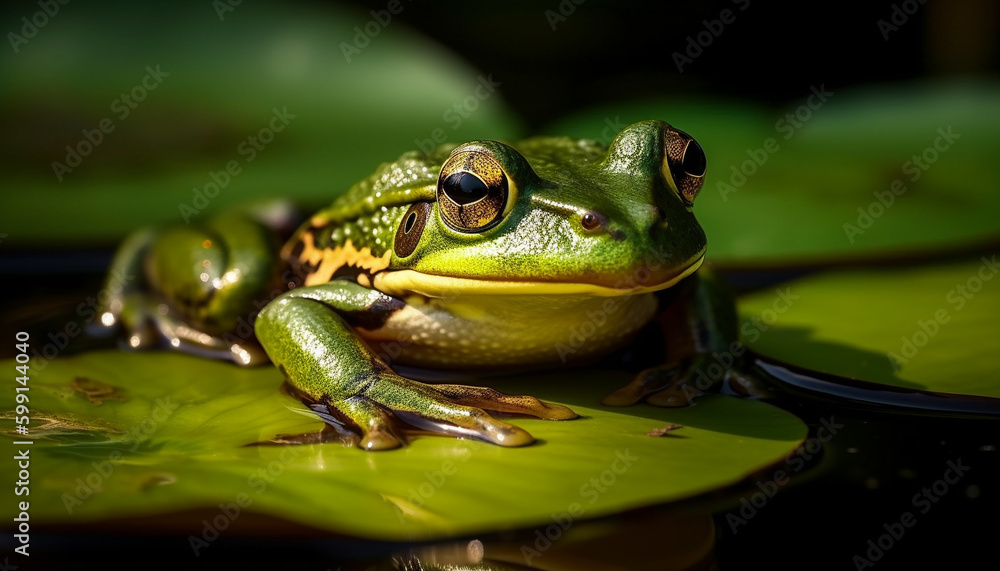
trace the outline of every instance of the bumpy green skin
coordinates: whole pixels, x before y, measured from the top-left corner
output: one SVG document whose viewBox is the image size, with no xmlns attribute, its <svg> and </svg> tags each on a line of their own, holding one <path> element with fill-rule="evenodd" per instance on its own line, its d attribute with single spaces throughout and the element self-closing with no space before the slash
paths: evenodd
<svg viewBox="0 0 1000 571">
<path fill-rule="evenodd" d="M 147 285 L 118 288 L 107 309 L 108 321 L 123 320 L 135 339 L 143 323 L 153 323 L 174 347 L 228 356 L 241 364 L 263 360 L 252 339 L 234 334 L 243 316 L 255 312 L 251 300 L 267 299 L 275 283 L 296 286 L 267 304 L 255 319 L 256 336 L 267 355 L 305 398 L 327 405 L 332 415 L 360 434 L 359 446 L 371 450 L 399 447 L 409 426 L 513 446 L 534 441 L 525 430 L 493 418 L 485 410 L 525 414 L 545 419 L 575 418 L 569 408 L 473 386 L 424 384 L 401 376 L 392 369 L 397 364 L 431 369 L 555 365 L 593 360 L 627 344 L 659 311 L 667 340 L 665 364 L 641 372 L 633 383 L 606 398 L 608 404 L 628 404 L 642 399 L 669 406 L 681 405 L 723 380 L 695 377 L 715 356 L 732 351 L 736 337 L 736 312 L 716 280 L 687 276 L 701 261 L 707 241 L 674 175 L 678 159 L 666 151 L 678 133 L 662 121 L 647 121 L 627 127 L 607 148 L 593 141 L 546 137 L 509 145 L 481 140 L 456 147 L 444 146 L 426 156 L 412 152 L 384 165 L 302 226 L 280 253 L 291 273 L 284 273 L 260 223 L 243 214 L 223 215 L 199 229 L 187 228 L 142 233 L 126 242 L 115 261 L 114 271 L 142 271 Z M 474 150 L 500 166 L 509 184 L 509 201 L 497 223 L 483 232 L 459 231 L 443 219 L 437 177 L 453 152 Z M 429 202 L 416 246 L 400 255 L 394 244 L 410 206 Z M 580 323 L 601 312 L 601 324 L 587 340 L 572 337 Z M 203 265 L 219 270 L 205 279 Z M 137 346 L 149 344 L 150 333 Z"/>
</svg>

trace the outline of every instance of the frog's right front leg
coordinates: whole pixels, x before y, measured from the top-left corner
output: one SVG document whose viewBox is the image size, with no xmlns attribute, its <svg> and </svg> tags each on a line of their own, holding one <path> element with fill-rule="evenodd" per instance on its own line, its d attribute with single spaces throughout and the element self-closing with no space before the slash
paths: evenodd
<svg viewBox="0 0 1000 571">
<path fill-rule="evenodd" d="M 395 373 L 384 360 L 378 357 L 352 329 L 351 325 L 369 326 L 381 319 L 386 319 L 405 305 L 403 301 L 351 282 L 335 281 L 326 284 L 292 290 L 275 299 L 262 310 L 255 323 L 256 335 L 273 363 L 281 369 L 294 387 L 315 401 L 327 405 L 332 413 L 348 421 L 361 433 L 360 447 L 370 450 L 395 448 L 404 443 L 403 423 L 448 435 L 474 438 L 505 446 L 519 446 L 533 443 L 533 437 L 521 428 L 492 418 L 484 409 L 532 415 L 544 419 L 565 419 L 577 417 L 568 407 L 546 403 L 530 396 L 510 396 L 490 389 L 458 385 L 434 386 L 405 378 Z"/>
</svg>

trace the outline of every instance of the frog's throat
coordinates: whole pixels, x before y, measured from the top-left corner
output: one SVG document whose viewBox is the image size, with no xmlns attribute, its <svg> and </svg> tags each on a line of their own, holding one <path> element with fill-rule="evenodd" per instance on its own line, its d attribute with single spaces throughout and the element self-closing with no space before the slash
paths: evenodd
<svg viewBox="0 0 1000 571">
<path fill-rule="evenodd" d="M 529 281 L 513 281 L 465 278 L 436 275 L 409 270 L 384 271 L 375 275 L 372 284 L 374 288 L 387 294 L 399 297 L 416 294 L 432 298 L 447 298 L 459 295 L 565 295 L 620 296 L 648 293 L 668 288 L 695 272 L 704 261 L 704 249 L 683 271 L 665 281 L 651 285 L 635 285 L 631 287 L 618 288 L 586 283 Z"/>
</svg>

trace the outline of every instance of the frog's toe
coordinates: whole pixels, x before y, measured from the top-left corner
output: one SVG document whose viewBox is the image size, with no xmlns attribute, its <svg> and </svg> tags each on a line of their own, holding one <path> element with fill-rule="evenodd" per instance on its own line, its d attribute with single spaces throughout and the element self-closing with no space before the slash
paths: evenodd
<svg viewBox="0 0 1000 571">
<path fill-rule="evenodd" d="M 430 430 L 461 437 L 468 437 L 508 447 L 524 446 L 533 443 L 534 439 L 527 431 L 509 423 L 495 419 L 479 407 L 453 402 L 437 387 L 411 381 L 405 385 L 413 390 L 405 392 L 394 390 L 388 390 L 383 402 L 392 409 L 410 417 L 410 422 Z"/>
<path fill-rule="evenodd" d="M 613 392 L 602 399 L 602 404 L 609 406 L 628 406 L 636 403 L 651 395 L 667 389 L 677 379 L 679 367 L 673 366 L 666 366 L 647 369 L 641 372 L 627 385 Z"/>
<path fill-rule="evenodd" d="M 143 294 L 133 294 L 126 299 L 119 315 L 108 314 L 107 319 L 102 314 L 102 321 L 107 328 L 113 328 L 120 324 L 126 332 L 128 346 L 133 349 L 145 349 L 159 347 L 166 347 L 191 353 L 202 356 L 229 360 L 239 365 L 257 365 L 269 362 L 267 354 L 252 336 L 245 339 L 230 340 L 231 335 L 223 336 L 210 334 L 188 324 L 170 311 L 161 310 L 164 305 Z"/>
<path fill-rule="evenodd" d="M 415 428 L 423 431 L 462 438 L 471 438 L 508 447 L 524 446 L 534 442 L 532 435 L 520 427 L 495 419 L 482 408 L 466 404 L 475 401 L 491 407 L 483 399 L 495 396 L 486 389 L 478 390 L 474 387 L 463 387 L 459 391 L 456 385 L 444 385 L 445 389 L 390 375 L 382 378 L 346 400 L 339 409 L 359 428 L 363 435 L 359 445 L 366 450 L 380 450 L 398 447 L 406 442 L 404 434 Z M 493 409 L 508 410 L 520 397 L 507 397 L 503 405 L 497 405 Z M 547 405 L 553 407 L 551 414 L 567 414 L 557 409 L 558 405 Z M 451 393 L 463 396 L 466 402 L 459 398 L 451 399 Z"/>
<path fill-rule="evenodd" d="M 238 364 L 253 366 L 268 363 L 269 359 L 267 355 L 257 342 L 252 341 L 231 344 L 228 349 L 230 354 L 230 359 Z"/>
<path fill-rule="evenodd" d="M 693 386 L 689 383 L 683 380 L 677 382 L 666 388 L 658 392 L 652 394 L 646 399 L 648 403 L 654 406 L 675 408 L 678 407 L 684 407 L 692 405 L 696 399 L 706 394 Z"/>
<path fill-rule="evenodd" d="M 432 432 L 464 438 L 471 438 L 507 447 L 514 447 L 532 444 L 535 440 L 533 436 L 522 428 L 494 418 L 481 408 L 453 403 L 444 398 L 437 399 L 431 398 L 428 402 L 400 406 L 395 411 L 403 420 L 412 425 Z"/>
<path fill-rule="evenodd" d="M 371 427 L 357 445 L 361 448 L 369 451 L 388 450 L 394 449 L 400 447 L 403 443 L 396 437 L 382 427 Z"/>
<path fill-rule="evenodd" d="M 727 372 L 726 379 L 726 388 L 728 392 L 737 396 L 761 399 L 762 398 L 770 398 L 774 396 L 764 379 L 755 374 L 742 372 L 734 369 Z"/>
<path fill-rule="evenodd" d="M 529 415 L 546 420 L 567 420 L 577 418 L 577 414 L 571 408 L 558 404 L 545 402 L 535 397 L 526 395 L 509 395 L 490 388 L 463 385 L 445 384 L 443 385 L 434 385 L 434 389 L 455 403 L 467 406 L 500 412 Z"/>
<path fill-rule="evenodd" d="M 532 444 L 536 440 L 529 432 L 517 426 L 495 419 L 482 409 L 460 405 L 446 405 L 430 413 L 412 413 L 400 412 L 399 416 L 412 425 L 433 432 L 463 438 L 470 438 L 507 447 L 518 447 Z"/>
<path fill-rule="evenodd" d="M 368 451 L 387 450 L 397 448 L 404 444 L 404 439 L 394 431 L 393 422 L 385 411 L 376 404 L 361 396 L 355 396 L 346 400 L 340 409 L 360 430 L 362 434 L 358 446 Z"/>
<path fill-rule="evenodd" d="M 142 294 L 133 294 L 115 304 L 116 312 L 106 311 L 101 314 L 99 324 L 104 331 L 114 331 L 120 326 L 127 336 L 126 341 L 129 347 L 135 349 L 145 349 L 157 346 L 161 340 L 159 332 L 155 324 L 155 310 Z"/>
<path fill-rule="evenodd" d="M 365 396 L 377 402 L 410 424 L 430 431 L 463 438 L 471 438 L 504 446 L 524 446 L 533 443 L 536 439 L 524 429 L 494 418 L 481 408 L 451 401 L 438 387 L 395 376 L 388 376 L 368 388 Z"/>
</svg>

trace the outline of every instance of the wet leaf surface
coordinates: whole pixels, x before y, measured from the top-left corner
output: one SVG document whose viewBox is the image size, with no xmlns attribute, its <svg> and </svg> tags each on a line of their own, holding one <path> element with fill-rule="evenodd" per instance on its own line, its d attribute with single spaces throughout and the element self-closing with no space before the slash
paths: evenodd
<svg viewBox="0 0 1000 571">
<path fill-rule="evenodd" d="M 426 538 L 549 523 L 552 514 L 573 513 L 585 519 L 639 506 L 679 500 L 728 485 L 781 460 L 805 438 L 806 426 L 792 415 L 769 405 L 722 396 L 710 397 L 689 409 L 663 409 L 645 405 L 613 409 L 597 405 L 601 396 L 627 379 L 621 372 L 576 370 L 541 374 L 489 383 L 509 392 L 527 392 L 572 406 L 584 418 L 562 422 L 514 419 L 538 438 L 536 445 L 516 449 L 439 437 L 420 437 L 401 450 L 373 454 L 335 444 L 248 446 L 280 435 L 317 431 L 322 425 L 299 402 L 279 391 L 282 376 L 270 367 L 247 369 L 175 354 L 104 351 L 59 358 L 31 376 L 32 407 L 50 417 L 71 418 L 82 428 L 73 431 L 32 424 L 34 467 L 41 476 L 32 483 L 32 517 L 40 522 L 83 525 L 123 517 L 175 512 L 243 501 L 245 508 L 317 528 L 372 538 Z M 79 375 L 127 390 L 131 399 L 93 404 L 69 385 Z M 648 432 L 673 424 L 684 426 L 665 437 L 649 437 Z"/>
<path fill-rule="evenodd" d="M 740 303 L 745 342 L 760 353 L 807 368 L 868 381 L 941 392 L 1000 397 L 1000 358 L 995 349 L 1000 333 L 1000 279 L 994 255 L 944 265 L 823 273 L 746 297 Z"/>
</svg>

